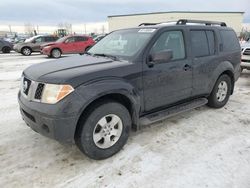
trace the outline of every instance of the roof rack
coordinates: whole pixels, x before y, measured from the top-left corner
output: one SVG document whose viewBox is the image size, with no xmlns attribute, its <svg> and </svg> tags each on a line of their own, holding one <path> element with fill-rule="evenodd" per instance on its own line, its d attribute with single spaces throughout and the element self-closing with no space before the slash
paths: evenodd
<svg viewBox="0 0 250 188">
<path fill-rule="evenodd" d="M 143 26 L 156 25 L 161 23 L 142 23 L 137 26 L 141 27 L 139 26 Z"/>
<path fill-rule="evenodd" d="M 226 27 L 227 26 L 225 22 L 219 22 L 211 21 L 195 20 L 181 19 L 177 21 L 176 25 L 186 25 L 188 23 L 203 24 L 212 26 L 210 25 L 218 25 L 224 27 Z"/>
</svg>

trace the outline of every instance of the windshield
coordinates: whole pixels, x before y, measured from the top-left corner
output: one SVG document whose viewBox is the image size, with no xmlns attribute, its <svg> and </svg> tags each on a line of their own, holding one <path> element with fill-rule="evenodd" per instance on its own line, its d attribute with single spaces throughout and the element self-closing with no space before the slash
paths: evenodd
<svg viewBox="0 0 250 188">
<path fill-rule="evenodd" d="M 34 39 L 40 37 L 40 35 L 36 35 L 38 36 L 34 36 L 25 40 L 25 42 L 32 42 L 33 40 Z"/>
<path fill-rule="evenodd" d="M 129 30 L 124 30 L 116 31 L 108 35 L 101 40 L 92 47 L 88 52 L 91 54 L 105 54 L 115 56 L 124 59 L 128 59 L 136 54 L 150 38 L 155 29 L 127 29 Z"/>
</svg>

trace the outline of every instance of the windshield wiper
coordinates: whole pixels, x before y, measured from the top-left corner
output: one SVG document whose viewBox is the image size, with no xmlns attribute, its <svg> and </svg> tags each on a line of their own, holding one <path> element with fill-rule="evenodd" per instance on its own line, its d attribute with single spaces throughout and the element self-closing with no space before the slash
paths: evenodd
<svg viewBox="0 0 250 188">
<path fill-rule="evenodd" d="M 118 57 L 113 55 L 106 54 L 102 53 L 97 53 L 92 55 L 97 56 L 107 57 L 112 59 L 116 61 L 117 59 L 118 61 Z"/>
</svg>

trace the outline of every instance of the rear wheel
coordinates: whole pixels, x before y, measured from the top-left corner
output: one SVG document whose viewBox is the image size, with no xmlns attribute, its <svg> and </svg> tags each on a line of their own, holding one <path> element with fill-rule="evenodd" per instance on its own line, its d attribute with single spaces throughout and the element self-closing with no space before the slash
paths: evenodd
<svg viewBox="0 0 250 188">
<path fill-rule="evenodd" d="M 53 49 L 51 52 L 51 56 L 54 58 L 60 58 L 61 56 L 61 51 L 58 49 Z"/>
<path fill-rule="evenodd" d="M 11 49 L 10 47 L 6 46 L 7 47 L 3 47 L 2 50 L 3 53 L 10 53 Z"/>
<path fill-rule="evenodd" d="M 215 85 L 213 89 L 213 90 L 208 98 L 208 106 L 215 108 L 220 108 L 224 106 L 228 101 L 231 93 L 232 84 L 231 83 L 231 79 L 228 75 L 224 74 L 221 76 L 220 76 Z"/>
<path fill-rule="evenodd" d="M 30 48 L 28 47 L 24 47 L 23 49 L 22 47 L 21 53 L 26 56 L 32 55 L 31 54 L 32 52 Z"/>
<path fill-rule="evenodd" d="M 77 133 L 76 142 L 79 149 L 89 157 L 98 160 L 107 158 L 113 155 L 122 149 L 126 142 L 128 138 L 129 132 L 131 125 L 131 119 L 130 115 L 128 111 L 124 106 L 119 103 L 112 101 L 100 104 L 97 104 L 93 106 L 91 111 L 86 119 L 83 119 L 79 121 L 81 127 Z"/>
</svg>

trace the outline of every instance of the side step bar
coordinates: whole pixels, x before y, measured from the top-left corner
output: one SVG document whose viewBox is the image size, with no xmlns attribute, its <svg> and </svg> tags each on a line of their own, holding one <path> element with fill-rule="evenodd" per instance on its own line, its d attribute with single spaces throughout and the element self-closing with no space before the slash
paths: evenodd
<svg viewBox="0 0 250 188">
<path fill-rule="evenodd" d="M 140 118 L 140 124 L 141 126 L 151 124 L 155 122 L 160 121 L 178 114 L 204 105 L 209 101 L 205 98 L 198 98 L 200 99 L 196 99 L 189 102 L 183 103 L 179 105 L 168 108 L 159 112 L 154 113 L 144 116 Z"/>
</svg>

